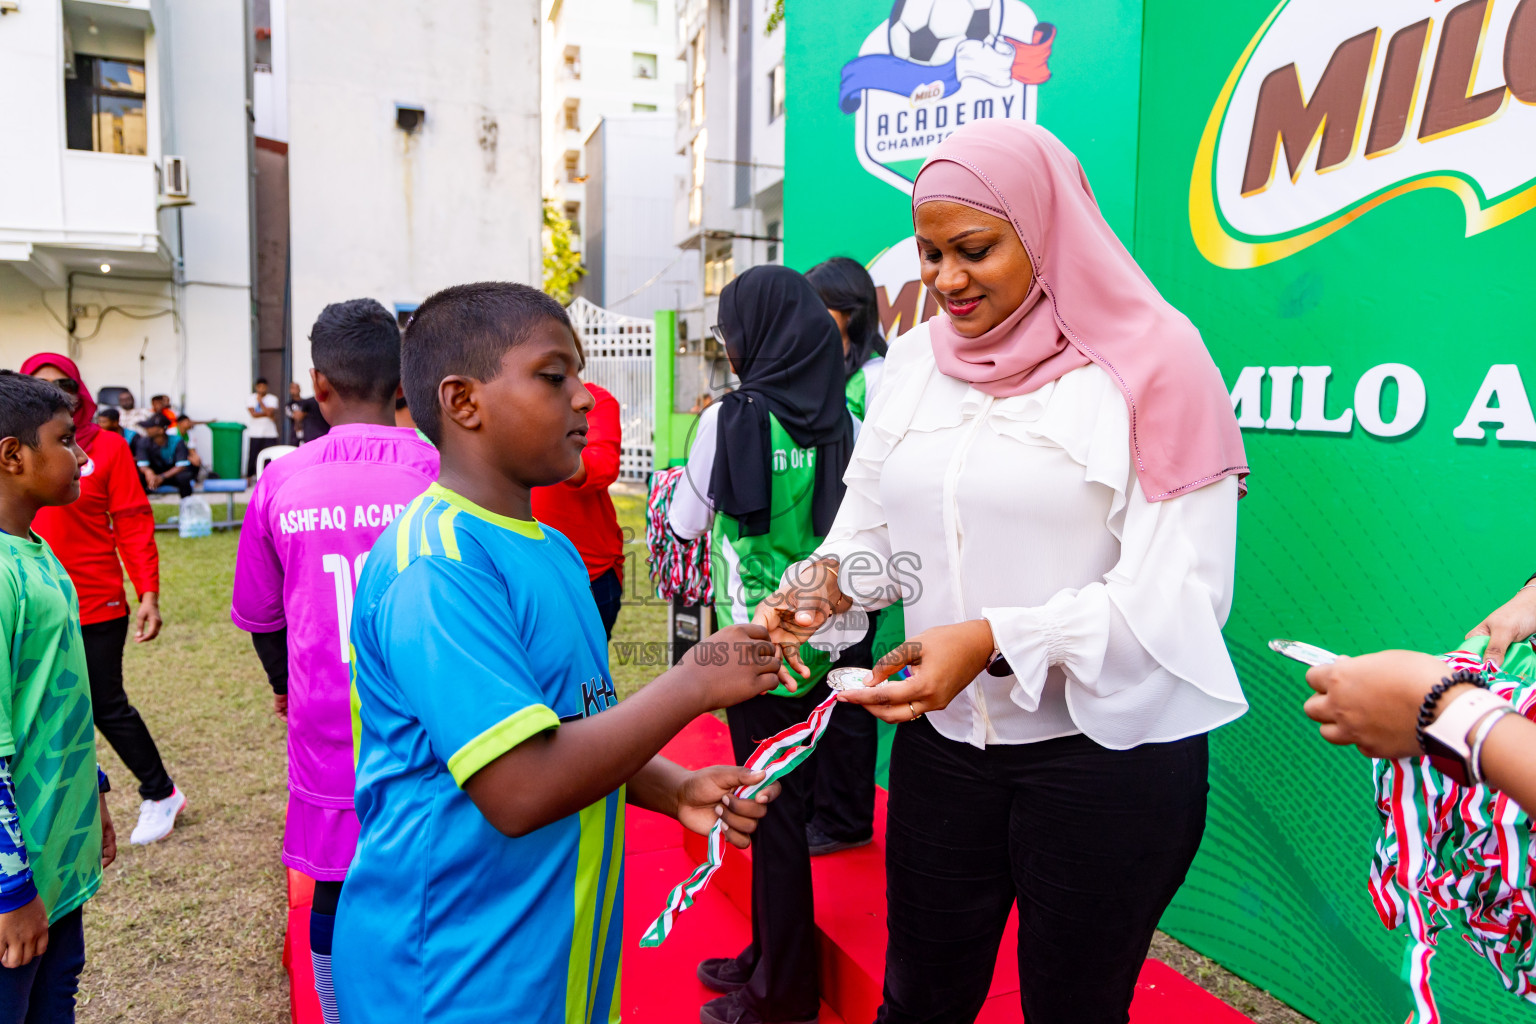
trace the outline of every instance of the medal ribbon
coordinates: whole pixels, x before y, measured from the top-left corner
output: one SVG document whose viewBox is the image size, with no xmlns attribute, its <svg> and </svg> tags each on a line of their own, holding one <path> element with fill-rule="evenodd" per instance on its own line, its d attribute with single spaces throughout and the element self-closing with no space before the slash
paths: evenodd
<svg viewBox="0 0 1536 1024">
<path fill-rule="evenodd" d="M 790 727 L 761 742 L 746 763 L 745 768 L 767 772 L 759 782 L 737 788 L 732 796 L 739 800 L 750 800 L 771 784 L 797 767 L 809 757 L 828 726 L 837 698 L 835 691 L 816 707 L 806 721 Z M 671 932 L 676 916 L 692 905 L 723 863 L 725 823 L 722 818 L 716 822 L 707 835 L 707 857 L 687 878 L 670 892 L 663 911 L 642 936 L 640 945 L 647 948 L 661 945 Z"/>
<path fill-rule="evenodd" d="M 1440 932 L 1456 917 L 1466 929 L 1463 939 L 1496 969 L 1507 991 L 1536 1003 L 1536 891 L 1531 887 L 1536 858 L 1529 817 L 1506 797 L 1483 786 L 1461 787 L 1431 767 L 1426 757 L 1374 762 L 1377 804 L 1385 826 L 1372 863 L 1369 889 L 1379 918 L 1391 930 L 1406 922 L 1413 942 L 1406 952 L 1403 975 L 1412 992 L 1414 1009 L 1406 1024 L 1442 1024 L 1431 984 L 1431 965 Z M 1451 669 L 1482 669 L 1490 678 L 1490 691 L 1506 699 L 1526 718 L 1536 719 L 1536 686 L 1509 671 L 1501 672 L 1475 653 L 1458 652 L 1445 658 Z"/>
</svg>

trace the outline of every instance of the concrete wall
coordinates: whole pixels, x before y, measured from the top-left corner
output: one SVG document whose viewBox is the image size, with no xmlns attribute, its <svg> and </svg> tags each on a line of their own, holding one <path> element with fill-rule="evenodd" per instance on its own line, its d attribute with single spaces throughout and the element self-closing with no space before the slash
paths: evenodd
<svg viewBox="0 0 1536 1024">
<path fill-rule="evenodd" d="M 287 7 L 288 122 L 294 376 L 307 380 L 309 329 L 324 304 L 369 295 L 388 305 L 417 302 L 450 284 L 495 278 L 537 284 L 541 279 L 541 220 L 539 200 L 539 8 L 537 0 L 467 0 L 450 4 L 423 4 L 415 0 L 316 0 Z M 412 135 L 395 126 L 397 102 L 426 109 L 425 125 Z"/>
<path fill-rule="evenodd" d="M 101 30 L 94 38 L 83 29 L 75 33 L 78 52 L 130 54 L 133 40 L 107 17 L 140 20 L 148 90 L 149 155 L 141 157 L 68 151 L 63 137 L 63 5 L 37 0 L 0 20 L 0 94 L 7 95 L 5 147 L 0 147 L 0 251 L 0 334 L 0 366 L 14 367 L 34 351 L 74 351 L 89 386 L 130 386 L 141 398 L 164 391 L 196 418 L 239 417 L 249 382 L 251 346 L 249 197 L 250 171 L 244 0 L 160 0 L 128 3 L 101 16 Z M 187 158 L 194 206 L 156 212 L 155 171 L 162 152 Z M 74 339 L 65 327 L 75 306 Z"/>
<path fill-rule="evenodd" d="M 618 313 L 650 319 L 657 309 L 676 310 L 696 296 L 697 259 L 670 244 L 676 179 L 687 174 L 686 159 L 674 150 L 675 115 L 669 112 L 616 115 L 604 119 L 587 148 L 601 166 L 589 164 L 588 197 L 589 243 L 586 256 L 590 276 L 601 283 L 595 294 L 587 293 L 590 300 Z M 600 222 L 601 237 L 590 227 Z"/>
</svg>

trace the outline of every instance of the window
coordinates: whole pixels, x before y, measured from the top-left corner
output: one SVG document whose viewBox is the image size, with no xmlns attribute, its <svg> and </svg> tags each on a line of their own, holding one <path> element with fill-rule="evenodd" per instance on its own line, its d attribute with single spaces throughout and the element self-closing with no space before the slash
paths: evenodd
<svg viewBox="0 0 1536 1024">
<path fill-rule="evenodd" d="M 658 13 L 658 0 L 633 0 L 633 13 L 635 24 L 642 26 L 655 26 L 659 24 Z"/>
<path fill-rule="evenodd" d="M 732 250 L 726 248 L 713 252 L 705 261 L 705 294 L 710 296 L 719 295 L 724 288 L 734 277 L 734 259 Z"/>
<path fill-rule="evenodd" d="M 691 122 L 692 127 L 702 127 L 705 119 L 705 93 L 704 86 L 706 74 L 706 52 L 707 46 L 702 33 L 690 43 L 692 59 Z"/>
<path fill-rule="evenodd" d="M 781 62 L 769 73 L 769 89 L 770 107 L 768 121 L 772 123 L 785 114 L 786 95 L 785 65 Z"/>
<path fill-rule="evenodd" d="M 581 233 L 580 215 L 581 205 L 579 201 L 566 201 L 563 210 L 566 219 L 570 222 L 572 234 L 578 238 Z"/>
<path fill-rule="evenodd" d="M 656 104 L 638 103 L 632 104 L 632 112 L 656 112 L 658 108 Z"/>
<path fill-rule="evenodd" d="M 112 59 L 76 54 L 76 78 L 65 81 L 67 134 L 67 144 L 70 149 L 143 156 L 147 154 L 146 85 L 144 61 Z"/>
<path fill-rule="evenodd" d="M 693 142 L 693 157 L 689 198 L 689 222 L 691 226 L 698 226 L 702 220 L 702 193 L 706 167 L 707 129 L 701 129 Z"/>
<path fill-rule="evenodd" d="M 564 108 L 564 126 L 567 130 L 578 131 L 580 127 L 579 106 L 579 99 L 572 99 L 566 101 Z"/>
<path fill-rule="evenodd" d="M 658 76 L 658 70 L 657 55 L 635 52 L 632 56 L 633 77 L 638 79 L 655 80 Z"/>
<path fill-rule="evenodd" d="M 766 235 L 775 240 L 767 243 L 766 257 L 768 262 L 773 263 L 777 262 L 779 257 L 779 244 L 777 240 L 780 236 L 781 225 L 780 221 L 769 221 L 766 226 Z"/>
<path fill-rule="evenodd" d="M 394 306 L 397 322 L 401 330 L 405 330 L 409 324 L 420 304 L 415 302 L 403 303 L 398 301 Z"/>
<path fill-rule="evenodd" d="M 580 155 L 577 150 L 567 150 L 564 156 L 565 182 L 577 182 L 579 178 L 579 161 Z"/>
<path fill-rule="evenodd" d="M 580 47 L 572 45 L 565 48 L 563 56 L 562 72 L 566 78 L 573 80 L 580 80 L 581 76 Z"/>
</svg>

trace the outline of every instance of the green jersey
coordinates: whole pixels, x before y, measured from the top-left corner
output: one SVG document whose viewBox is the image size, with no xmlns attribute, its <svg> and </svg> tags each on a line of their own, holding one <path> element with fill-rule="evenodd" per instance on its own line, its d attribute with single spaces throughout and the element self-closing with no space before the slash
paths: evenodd
<svg viewBox="0 0 1536 1024">
<path fill-rule="evenodd" d="M 816 449 L 799 447 L 770 412 L 770 443 L 772 448 L 771 521 L 767 534 L 742 537 L 738 520 L 723 513 L 715 515 L 712 536 L 713 587 L 716 621 L 719 626 L 749 622 L 759 603 L 776 589 L 789 566 L 815 551 L 822 538 L 813 533 L 812 518 Z M 803 696 L 825 675 L 830 663 L 828 655 L 805 644 L 800 650 L 812 676 L 792 694 L 781 685 L 770 692 L 785 696 Z"/>
<path fill-rule="evenodd" d="M 52 923 L 81 905 L 94 894 L 101 882 L 102 830 L 99 809 L 93 718 L 76 593 L 68 575 L 45 541 L 35 535 L 24 539 L 0 532 L 0 756 L 8 757 L 25 845 L 34 883 Z"/>
</svg>

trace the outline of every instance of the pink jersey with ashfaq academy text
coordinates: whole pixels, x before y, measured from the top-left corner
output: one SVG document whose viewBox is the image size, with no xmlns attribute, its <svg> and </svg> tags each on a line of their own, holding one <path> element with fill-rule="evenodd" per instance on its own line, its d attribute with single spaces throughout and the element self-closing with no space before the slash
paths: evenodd
<svg viewBox="0 0 1536 1024">
<path fill-rule="evenodd" d="M 290 803 L 284 846 L 284 863 L 320 878 L 343 878 L 355 842 L 356 824 L 352 816 L 354 782 L 349 669 L 349 631 L 355 586 L 375 540 L 403 509 L 438 477 L 438 453 L 413 430 L 355 423 L 332 428 L 325 436 L 271 462 L 257 483 L 242 523 L 230 617 L 239 628 L 252 633 L 287 629 L 288 669 L 288 748 Z"/>
</svg>

